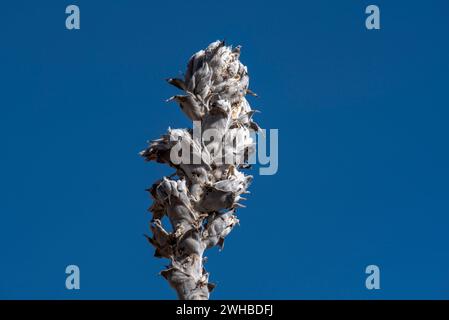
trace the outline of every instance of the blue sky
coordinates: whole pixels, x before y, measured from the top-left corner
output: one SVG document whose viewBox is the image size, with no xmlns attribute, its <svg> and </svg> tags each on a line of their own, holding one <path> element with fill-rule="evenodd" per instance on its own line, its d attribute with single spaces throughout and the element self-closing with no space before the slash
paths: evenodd
<svg viewBox="0 0 449 320">
<path fill-rule="evenodd" d="M 152 203 L 144 189 L 171 170 L 159 164 L 144 162 L 138 155 L 147 140 L 159 137 L 170 126 L 176 128 L 191 125 L 176 106 L 163 101 L 177 91 L 163 81 L 182 72 L 190 55 L 218 38 L 242 47 L 242 60 L 249 68 L 252 89 L 261 97 L 249 100 L 253 107 L 262 111 L 256 119 L 263 128 L 279 128 L 279 172 L 271 177 L 255 175 L 246 208 L 238 212 L 241 225 L 230 234 L 223 252 L 211 249 L 206 267 L 217 286 L 213 299 L 449 299 L 449 184 L 448 120 L 449 46 L 448 1 L 255 1 L 231 2 L 170 1 L 155 4 L 148 1 L 9 1 L 2 4 L 0 12 L 0 165 L 0 298 L 50 299 L 173 299 L 175 294 L 158 274 L 168 262 L 156 259 L 142 234 L 147 232 L 150 216 L 145 210 Z M 369 31 L 365 29 L 365 6 L 376 3 L 381 9 L 381 30 Z M 365 266 L 376 263 L 381 269 L 381 290 L 369 291 L 365 288 Z M 65 290 L 65 266 L 75 264 L 81 268 L 81 291 Z M 81 11 L 81 30 L 65 30 L 65 6 L 77 3 Z"/>
</svg>

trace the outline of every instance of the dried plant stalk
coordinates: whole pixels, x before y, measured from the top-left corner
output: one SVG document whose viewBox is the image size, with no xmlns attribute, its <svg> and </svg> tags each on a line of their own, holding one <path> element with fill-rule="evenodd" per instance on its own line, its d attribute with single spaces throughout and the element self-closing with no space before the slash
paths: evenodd
<svg viewBox="0 0 449 320">
<path fill-rule="evenodd" d="M 215 246 L 223 247 L 224 239 L 238 222 L 235 209 L 244 205 L 239 204 L 253 177 L 243 174 L 239 169 L 248 168 L 248 156 L 254 152 L 254 143 L 250 133 L 259 128 L 252 120 L 253 111 L 245 97 L 247 93 L 254 94 L 248 89 L 249 79 L 246 67 L 239 61 L 240 47 L 231 48 L 222 41 L 217 41 L 190 57 L 184 79 L 168 79 L 169 83 L 184 91 L 184 95 L 175 95 L 168 100 L 178 103 L 186 116 L 194 122 L 194 129 L 171 129 L 159 139 L 150 142 L 148 147 L 140 153 L 148 161 L 152 160 L 172 166 L 176 171 L 173 175 L 158 181 L 149 189 L 154 202 L 150 209 L 153 215 L 150 227 L 153 236 L 147 238 L 155 248 L 155 256 L 170 259 L 170 265 L 161 273 L 176 291 L 179 299 L 192 300 L 207 299 L 215 284 L 209 283 L 209 276 L 204 267 L 204 251 Z M 179 155 L 179 150 L 190 150 L 186 161 L 177 161 L 173 155 Z M 165 230 L 160 220 L 166 215 L 172 227 L 172 232 Z M 205 132 L 213 132 L 214 139 L 205 139 Z M 194 134 L 200 127 L 202 135 Z"/>
</svg>

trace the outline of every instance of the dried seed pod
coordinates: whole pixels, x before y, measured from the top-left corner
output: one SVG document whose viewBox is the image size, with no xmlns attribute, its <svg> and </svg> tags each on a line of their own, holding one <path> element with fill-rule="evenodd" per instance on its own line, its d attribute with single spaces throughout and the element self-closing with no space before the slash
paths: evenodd
<svg viewBox="0 0 449 320">
<path fill-rule="evenodd" d="M 154 255 L 170 259 L 170 265 L 161 274 L 176 291 L 180 299 L 208 299 L 210 291 L 216 286 L 208 282 L 209 276 L 203 265 L 206 260 L 203 256 L 205 250 L 218 245 L 222 249 L 226 237 L 238 222 L 235 212 L 237 207 L 243 207 L 241 195 L 247 193 L 252 177 L 242 173 L 238 169 L 249 167 L 247 163 L 248 155 L 254 152 L 254 142 L 250 135 L 250 131 L 259 127 L 252 119 L 254 113 L 245 97 L 247 93 L 251 94 L 247 69 L 240 61 L 240 47 L 231 48 L 222 41 L 217 41 L 192 56 L 188 63 L 184 79 L 168 78 L 168 82 L 185 93 L 168 99 L 178 103 L 189 120 L 200 121 L 203 134 L 199 138 L 193 135 L 193 129 L 169 129 L 167 134 L 158 139 L 151 141 L 149 146 L 140 153 L 147 161 L 154 161 L 167 164 L 176 169 L 175 173 L 156 182 L 149 190 L 154 201 L 150 209 L 153 215 L 151 226 L 152 237 L 147 240 L 157 249 Z M 164 229 L 160 220 L 164 215 L 168 216 L 173 232 L 169 232 Z M 207 141 L 205 132 L 213 132 L 213 139 Z"/>
</svg>

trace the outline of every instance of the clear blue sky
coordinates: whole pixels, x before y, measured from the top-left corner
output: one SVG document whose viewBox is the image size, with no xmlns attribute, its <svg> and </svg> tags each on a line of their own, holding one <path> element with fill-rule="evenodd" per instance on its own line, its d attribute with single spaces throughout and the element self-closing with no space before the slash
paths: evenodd
<svg viewBox="0 0 449 320">
<path fill-rule="evenodd" d="M 449 298 L 449 155 L 448 148 L 449 90 L 449 1 L 251 1 L 235 2 L 171 0 L 155 3 L 146 1 L 10 1 L 2 3 L 0 10 L 0 298 L 113 299 L 175 299 L 175 294 L 158 273 L 168 262 L 156 259 L 142 234 L 147 232 L 150 216 L 145 210 L 152 203 L 144 189 L 171 170 L 160 164 L 146 163 L 137 155 L 149 139 L 159 137 L 169 127 L 183 127 L 191 125 L 176 106 L 163 101 L 177 91 L 164 82 L 165 77 L 180 75 L 190 55 L 218 38 L 242 47 L 242 61 L 248 66 L 253 90 L 261 96 L 250 101 L 261 112 L 256 118 L 263 128 L 279 128 L 279 172 L 273 176 L 255 176 L 246 208 L 238 212 L 241 224 L 228 238 L 224 251 L 210 250 L 206 267 L 217 286 L 213 299 L 292 299 Z M 65 266 L 76 263 L 81 269 L 81 291 L 65 290 Z M 65 6 L 77 3 L 81 10 L 81 31 L 65 30 Z M 365 30 L 365 6 L 377 3 L 381 11 L 381 31 Z M 375 264 L 381 268 L 381 291 L 365 290 L 365 266 Z"/>
</svg>

